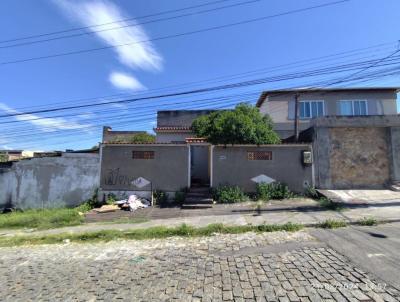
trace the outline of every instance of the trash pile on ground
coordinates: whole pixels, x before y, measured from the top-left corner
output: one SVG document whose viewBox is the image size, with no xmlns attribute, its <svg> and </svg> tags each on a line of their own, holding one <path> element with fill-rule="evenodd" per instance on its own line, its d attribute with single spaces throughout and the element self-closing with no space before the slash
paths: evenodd
<svg viewBox="0 0 400 302">
<path fill-rule="evenodd" d="M 93 210 L 96 211 L 94 212 L 101 213 L 112 212 L 118 210 L 128 210 L 132 212 L 136 210 L 141 208 L 145 208 L 151 206 L 151 202 L 145 198 L 142 198 L 138 196 L 133 194 L 134 195 L 130 195 L 128 199 L 120 200 L 114 202 L 114 204 L 110 205 L 104 205 L 99 208 Z"/>
</svg>

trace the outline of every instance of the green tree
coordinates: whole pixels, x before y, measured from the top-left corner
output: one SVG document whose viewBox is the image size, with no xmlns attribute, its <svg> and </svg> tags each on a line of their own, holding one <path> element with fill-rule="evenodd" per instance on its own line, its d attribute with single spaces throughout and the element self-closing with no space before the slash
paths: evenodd
<svg viewBox="0 0 400 302">
<path fill-rule="evenodd" d="M 4 153 L 0 153 L 0 162 L 7 162 L 8 160 L 8 155 Z"/>
<path fill-rule="evenodd" d="M 140 133 L 132 135 L 126 136 L 118 136 L 111 141 L 109 142 L 112 143 L 122 143 L 120 142 L 127 143 L 131 143 L 135 144 L 142 143 L 154 143 L 155 141 L 155 135 L 150 134 L 146 132 L 142 133 Z"/>
<path fill-rule="evenodd" d="M 201 116 L 194 120 L 192 124 L 192 128 L 197 137 L 205 137 L 209 143 L 216 144 L 254 144 L 258 145 L 265 144 L 276 144 L 280 143 L 280 139 L 276 132 L 273 129 L 272 119 L 268 116 L 263 116 L 256 107 L 242 103 L 237 105 L 234 110 L 228 110 L 216 111 L 209 114 Z"/>
</svg>

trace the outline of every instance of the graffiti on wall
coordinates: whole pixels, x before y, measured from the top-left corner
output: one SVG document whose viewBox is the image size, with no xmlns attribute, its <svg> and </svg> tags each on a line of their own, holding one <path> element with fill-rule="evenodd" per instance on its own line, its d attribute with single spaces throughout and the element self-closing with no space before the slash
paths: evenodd
<svg viewBox="0 0 400 302">
<path fill-rule="evenodd" d="M 112 169 L 107 169 L 107 171 L 103 179 L 103 184 L 110 186 L 127 186 L 144 187 L 142 186 L 138 186 L 138 180 L 135 176 L 131 176 L 124 174 L 120 173 L 120 168 L 116 168 Z"/>
</svg>

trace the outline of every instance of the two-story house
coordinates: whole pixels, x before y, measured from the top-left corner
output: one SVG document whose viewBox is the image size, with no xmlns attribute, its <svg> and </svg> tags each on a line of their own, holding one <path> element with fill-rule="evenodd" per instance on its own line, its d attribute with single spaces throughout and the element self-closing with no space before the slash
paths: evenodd
<svg viewBox="0 0 400 302">
<path fill-rule="evenodd" d="M 286 90 L 264 91 L 260 96 L 256 104 L 259 108 L 261 113 L 270 115 L 275 125 L 274 128 L 282 139 L 288 138 L 294 134 L 295 112 L 295 100 L 297 94 L 298 104 L 299 127 L 301 131 L 308 128 L 310 124 L 310 119 L 323 116 L 355 116 L 378 115 L 397 115 L 397 93 L 400 88 L 333 88 L 331 89 L 300 89 Z"/>
</svg>

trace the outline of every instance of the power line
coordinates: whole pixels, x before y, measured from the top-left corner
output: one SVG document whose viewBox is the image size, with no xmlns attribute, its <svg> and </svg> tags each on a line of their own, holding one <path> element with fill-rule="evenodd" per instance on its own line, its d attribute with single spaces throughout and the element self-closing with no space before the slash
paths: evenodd
<svg viewBox="0 0 400 302">
<path fill-rule="evenodd" d="M 321 82 L 318 82 L 320 83 L 309 84 L 305 86 L 308 86 L 322 85 L 325 83 Z M 360 76 L 359 79 L 365 78 L 365 76 Z M 296 87 L 292 87 L 290 88 L 286 88 L 289 89 L 296 89 Z M 114 123 L 113 126 L 117 124 L 120 124 L 120 122 L 116 122 L 118 123 Z M 65 135 L 64 134 L 59 136 L 61 137 L 62 136 L 64 139 Z M 124 124 L 126 124 L 126 122 L 122 122 L 122 126 Z M 356 79 L 351 79 L 353 80 L 349 80 L 351 81 L 358 80 Z M 376 74 L 375 77 L 380 75 Z M 65 143 L 67 143 L 67 141 L 62 142 Z M 397 75 L 399 72 L 400 71 L 397 71 Z M 75 134 L 70 134 L 73 135 L 77 135 Z M 85 138 L 87 137 L 85 134 Z M 134 124 L 137 125 L 139 124 Z M 385 76 L 384 74 L 383 76 Z"/>
<path fill-rule="evenodd" d="M 146 21 L 132 24 L 127 24 L 120 26 L 93 31 L 73 34 L 56 37 L 39 40 L 33 41 L 23 42 L 4 46 L 0 46 L 0 49 L 10 48 L 30 45 L 54 41 L 69 38 L 73 38 L 88 35 L 92 35 L 97 33 L 132 27 L 136 27 L 141 25 L 155 23 L 165 21 L 173 20 L 186 17 L 193 16 L 206 13 L 217 11 L 229 8 L 231 8 L 254 3 L 261 1 L 262 0 L 251 0 L 249 1 L 241 2 L 233 4 L 215 8 L 200 11 L 196 12 L 188 13 L 175 16 Z M 122 22 L 121 20 L 117 22 Z"/>
<path fill-rule="evenodd" d="M 159 37 L 145 40 L 115 45 L 88 49 L 68 52 L 61 53 L 50 55 L 41 56 L 9 61 L 0 62 L 0 65 L 7 65 L 26 62 L 46 59 L 66 56 L 71 55 L 87 53 L 109 49 L 116 47 L 130 46 L 131 45 L 145 43 L 179 37 L 201 33 L 237 26 L 248 24 L 282 16 L 299 13 L 306 11 L 340 4 L 342 3 L 352 1 L 350 0 L 341 0 L 339 1 L 331 2 L 324 4 L 293 10 L 280 13 L 257 18 L 249 19 L 242 21 L 227 24 L 211 27 L 206 28 L 198 30 L 181 33 Z"/>
<path fill-rule="evenodd" d="M 371 73 L 367 76 L 375 76 L 373 77 L 380 76 L 386 76 L 386 74 L 380 74 L 379 76 L 379 72 L 382 72 L 380 71 L 372 73 Z M 396 71 L 396 68 L 391 68 L 388 70 L 392 72 L 387 75 L 398 73 L 400 72 L 398 67 Z M 321 82 L 317 83 L 317 85 L 325 85 L 325 84 L 330 82 L 331 81 L 325 82 L 327 83 Z M 362 77 L 360 77 L 356 79 L 352 79 L 351 81 L 362 79 L 364 78 Z M 20 132 L 18 132 L 17 136 L 20 137 Z M 102 124 L 104 124 L 104 121 L 102 121 Z M 238 102 L 239 101 L 235 102 L 238 103 Z M 76 130 L 79 131 L 79 129 Z M 150 114 L 153 115 L 155 114 Z M 139 111 L 138 113 L 140 113 Z M 364 77 L 365 79 L 365 76 Z M 129 114 L 128 115 L 129 117 Z"/>
<path fill-rule="evenodd" d="M 375 61 L 373 60 L 356 63 L 342 65 L 329 68 L 325 68 L 304 72 L 300 72 L 292 74 L 275 76 L 276 77 L 263 78 L 247 81 L 238 82 L 229 84 L 205 88 L 165 94 L 122 100 L 91 104 L 71 106 L 61 107 L 57 108 L 17 113 L 2 115 L 0 115 L 0 118 L 5 117 L 25 115 L 30 114 L 52 112 L 74 109 L 94 107 L 112 104 L 119 104 L 135 102 L 143 100 L 148 100 L 171 97 L 195 94 L 203 92 L 208 92 L 228 89 L 262 84 L 267 82 L 289 80 L 304 77 L 310 77 L 333 73 L 349 71 L 362 67 Z M 396 61 L 393 63 L 387 63 L 384 65 L 391 65 L 399 63 Z M 393 57 L 392 60 L 397 59 L 397 57 Z"/>
<path fill-rule="evenodd" d="M 173 13 L 191 9 L 196 8 L 217 4 L 219 3 L 233 1 L 231 0 L 219 0 L 217 1 L 213 1 L 197 5 L 181 8 L 179 9 L 169 10 L 157 13 L 140 16 L 132 18 L 127 18 L 111 22 L 109 22 L 82 27 L 80 27 L 69 29 L 56 31 L 40 34 L 27 36 L 23 37 L 4 40 L 0 41 L 1 44 L 6 43 L 36 38 L 53 35 L 65 33 L 82 30 L 100 27 L 102 26 L 114 24 L 129 21 L 131 21 L 153 17 Z"/>
<path fill-rule="evenodd" d="M 357 56 L 362 53 L 361 51 L 379 48 L 384 49 L 383 46 L 393 45 L 395 43 L 389 42 L 391 43 L 383 43 L 363 48 L 360 48 L 351 50 L 318 57 L 302 60 L 292 62 L 253 70 L 224 76 L 220 76 L 204 80 L 173 85 L 149 90 L 145 93 L 135 94 L 120 93 L 111 95 L 86 98 L 75 99 L 47 104 L 33 106 L 19 107 L 14 110 L 19 110 L 31 108 L 48 107 L 57 104 L 69 104 L 79 102 L 79 103 L 89 101 L 99 100 L 104 101 L 120 97 L 131 97 L 141 95 L 146 95 L 149 93 L 159 91 L 164 91 L 170 88 L 176 88 L 189 87 L 209 82 L 215 83 L 217 81 L 221 82 L 230 79 L 250 76 L 256 73 L 269 73 L 273 71 L 289 69 L 293 66 L 301 67 L 302 66 L 309 66 L 310 64 L 321 63 L 348 57 Z M 303 62 L 305 64 L 298 65 Z M 393 47 L 389 47 L 390 50 Z"/>
<path fill-rule="evenodd" d="M 216 86 L 185 91 L 172 93 L 149 96 L 142 97 L 123 100 L 112 101 L 99 103 L 81 105 L 61 107 L 57 108 L 25 112 L 5 115 L 0 115 L 0 118 L 5 117 L 22 115 L 40 113 L 59 111 L 73 109 L 102 106 L 112 104 L 119 104 L 135 102 L 142 100 L 147 100 L 171 97 L 194 94 L 204 92 L 215 91 L 261 84 L 268 82 L 275 81 L 289 80 L 292 79 L 308 76 L 308 77 L 322 75 L 329 73 L 333 73 L 349 71 L 359 68 L 376 61 L 377 60 L 370 60 L 351 64 L 347 64 L 314 70 L 283 75 L 273 77 L 261 78 L 253 80 L 226 84 L 224 85 Z M 386 63 L 385 65 L 398 63 L 398 60 L 393 63 Z M 393 61 L 398 59 L 398 57 L 393 57 Z"/>
</svg>

